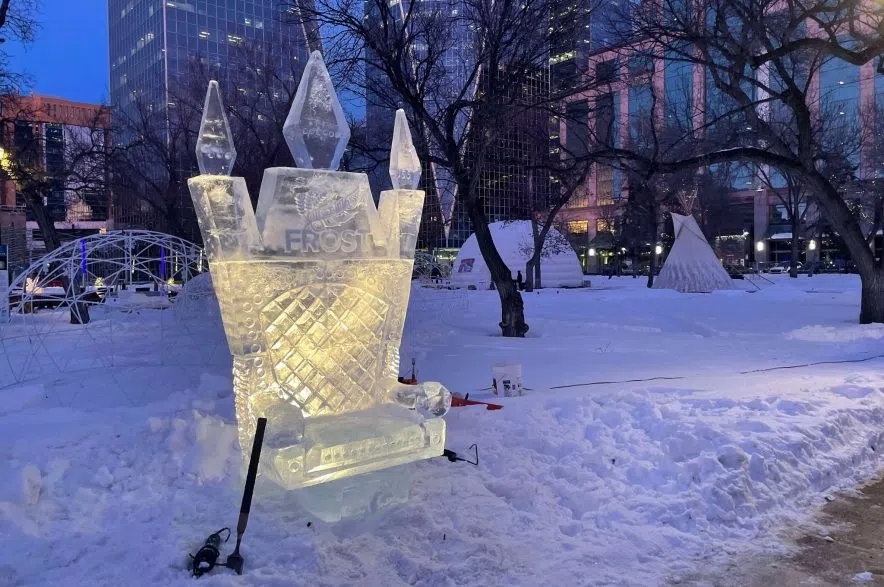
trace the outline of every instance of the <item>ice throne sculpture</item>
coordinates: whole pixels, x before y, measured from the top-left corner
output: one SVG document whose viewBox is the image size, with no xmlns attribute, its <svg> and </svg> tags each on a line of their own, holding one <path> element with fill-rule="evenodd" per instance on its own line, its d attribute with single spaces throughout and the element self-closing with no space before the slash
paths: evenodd
<svg viewBox="0 0 884 587">
<path fill-rule="evenodd" d="M 390 163 L 393 189 L 382 192 L 376 209 L 365 174 L 336 171 L 351 133 L 320 53 L 315 51 L 308 61 L 282 132 L 298 167 L 266 169 L 255 212 L 243 177 L 230 177 L 236 153 L 217 82 L 210 82 L 196 148 L 201 175 L 188 181 L 202 233 L 234 365 L 233 378 L 240 443 L 247 456 L 258 416 L 269 418 L 261 471 L 286 489 L 304 488 L 443 454 L 445 435 L 444 415 L 450 406 L 451 394 L 439 383 L 430 382 L 412 386 L 398 383 L 399 349 L 409 297 L 415 245 L 425 193 L 416 189 L 421 170 L 403 110 L 396 113 Z"/>
</svg>

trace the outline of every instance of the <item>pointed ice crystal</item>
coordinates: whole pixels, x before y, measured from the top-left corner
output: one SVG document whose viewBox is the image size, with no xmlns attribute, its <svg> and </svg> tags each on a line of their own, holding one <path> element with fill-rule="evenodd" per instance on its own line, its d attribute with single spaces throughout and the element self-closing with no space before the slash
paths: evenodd
<svg viewBox="0 0 884 587">
<path fill-rule="evenodd" d="M 218 83 L 213 80 L 209 82 L 200 129 L 196 146 L 197 162 L 202 175 L 230 175 L 236 158 L 236 152 L 231 131 L 221 98 Z"/>
<path fill-rule="evenodd" d="M 291 108 L 283 128 L 283 133 L 298 167 L 312 169 L 325 169 L 336 170 L 350 137 L 350 131 L 320 51 L 313 51 L 306 65 Z"/>
<path fill-rule="evenodd" d="M 404 189 L 413 190 L 417 188 L 421 174 L 421 166 L 412 139 L 410 130 L 404 110 L 400 109 L 396 111 L 389 167 L 389 171 L 392 183 L 394 189 Z"/>
</svg>

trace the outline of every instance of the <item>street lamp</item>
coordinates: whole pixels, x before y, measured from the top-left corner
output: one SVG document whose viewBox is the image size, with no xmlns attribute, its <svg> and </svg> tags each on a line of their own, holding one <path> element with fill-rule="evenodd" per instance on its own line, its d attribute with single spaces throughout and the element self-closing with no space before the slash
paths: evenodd
<svg viewBox="0 0 884 587">
<path fill-rule="evenodd" d="M 817 249 L 817 244 L 815 240 L 811 239 L 808 244 L 808 250 L 813 251 Z"/>
<path fill-rule="evenodd" d="M 589 248 L 588 253 L 590 257 L 595 257 L 596 255 L 596 249 L 594 248 Z"/>
<path fill-rule="evenodd" d="M 663 249 L 662 245 L 658 244 L 655 247 L 655 254 L 657 255 L 661 255 L 663 251 Z"/>
<path fill-rule="evenodd" d="M 765 248 L 764 242 L 762 241 L 758 241 L 756 244 L 756 251 L 761 252 L 763 252 Z"/>
</svg>

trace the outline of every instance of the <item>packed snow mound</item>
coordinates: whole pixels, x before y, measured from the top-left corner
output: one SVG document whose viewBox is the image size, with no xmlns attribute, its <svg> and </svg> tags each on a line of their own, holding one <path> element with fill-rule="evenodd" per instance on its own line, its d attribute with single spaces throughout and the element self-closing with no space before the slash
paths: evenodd
<svg viewBox="0 0 884 587">
<path fill-rule="evenodd" d="M 543 287 L 581 287 L 583 283 L 583 273 L 578 257 L 565 236 L 555 229 L 551 228 L 545 241 L 541 263 L 541 279 Z M 517 279 L 517 272 L 521 271 L 525 278 L 525 266 L 533 252 L 533 240 L 530 220 L 518 221 L 496 222 L 489 225 L 493 240 L 497 249 L 510 271 L 513 279 Z M 451 284 L 456 287 L 465 287 L 474 286 L 478 289 L 488 289 L 491 285 L 490 272 L 479 249 L 476 235 L 472 234 L 462 246 L 453 266 L 451 276 Z"/>
<path fill-rule="evenodd" d="M 175 298 L 174 311 L 175 319 L 180 321 L 193 320 L 220 320 L 220 309 L 214 290 L 210 272 L 205 272 L 194 277 L 185 283 Z"/>
<path fill-rule="evenodd" d="M 717 290 L 735 289 L 733 282 L 710 246 L 693 216 L 687 216 L 671 213 L 676 240 L 658 276 L 654 282 L 654 288 L 663 289 L 673 289 L 685 293 L 705 293 Z"/>
<path fill-rule="evenodd" d="M 787 339 L 820 342 L 851 342 L 864 339 L 879 340 L 884 337 L 884 324 L 871 324 L 865 325 L 853 324 L 851 325 L 825 326 L 821 325 L 807 326 L 800 328 L 786 334 Z"/>
</svg>

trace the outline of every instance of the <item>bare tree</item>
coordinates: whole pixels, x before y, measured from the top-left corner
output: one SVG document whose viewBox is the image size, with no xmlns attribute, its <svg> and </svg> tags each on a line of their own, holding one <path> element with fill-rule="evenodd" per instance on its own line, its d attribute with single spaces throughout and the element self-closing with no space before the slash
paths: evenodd
<svg viewBox="0 0 884 587">
<path fill-rule="evenodd" d="M 123 108 L 117 108 L 114 113 L 114 133 L 117 139 L 112 155 L 112 180 L 115 203 L 115 220 L 122 226 L 133 226 L 166 232 L 188 238 L 195 234 L 185 197 L 186 180 L 193 175 L 196 168 L 194 147 L 199 126 L 199 112 L 193 100 L 176 95 L 174 101 L 175 106 L 167 112 L 140 98 Z"/>
<path fill-rule="evenodd" d="M 257 200 L 265 168 L 291 164 L 292 158 L 284 139 L 282 128 L 294 97 L 302 65 L 294 61 L 290 69 L 280 70 L 265 52 L 243 45 L 237 52 L 237 59 L 223 66 L 215 67 L 193 58 L 187 74 L 171 82 L 169 109 L 162 109 L 147 101 L 139 100 L 115 111 L 115 132 L 119 138 L 113 153 L 113 175 L 120 219 L 123 223 L 149 227 L 194 239 L 199 238 L 185 181 L 197 173 L 195 150 L 208 80 L 219 81 L 237 149 L 236 172 L 246 180 L 253 203 Z"/>
<path fill-rule="evenodd" d="M 346 76 L 374 108 L 405 108 L 415 129 L 415 143 L 422 161 L 436 170 L 435 184 L 450 180 L 452 191 L 468 217 L 500 299 L 501 311 L 500 329 L 504 336 L 524 336 L 528 329 L 521 297 L 492 239 L 479 184 L 501 133 L 515 120 L 557 102 L 558 97 L 532 89 L 543 84 L 549 59 L 549 45 L 546 30 L 549 0 L 496 1 L 480 0 L 452 0 L 431 3 L 378 0 L 318 0 L 313 8 L 300 7 L 299 18 L 315 20 L 323 32 L 326 60 L 334 68 L 343 68 L 353 75 Z"/>
<path fill-rule="evenodd" d="M 26 46 L 33 42 L 39 27 L 36 18 L 36 14 L 38 7 L 38 0 L 0 0 L 0 45 L 9 40 L 16 41 Z M 29 81 L 28 74 L 10 69 L 9 56 L 6 50 L 0 49 L 0 95 L 16 94 L 22 91 Z"/>
<path fill-rule="evenodd" d="M 785 217 L 791 228 L 790 277 L 797 279 L 800 250 L 800 237 L 809 206 L 809 193 L 802 181 L 794 175 L 789 173 L 782 175 L 777 172 L 773 173 L 762 166 L 758 172 L 759 177 L 768 190 L 774 194 L 782 209 L 785 213 Z"/>
<path fill-rule="evenodd" d="M 26 97 L 8 96 L 3 99 L 4 108 L 0 123 L 4 130 L 5 154 L 0 163 L 4 175 L 14 182 L 17 191 L 33 214 L 43 237 L 47 251 L 52 251 L 61 245 L 52 216 L 58 212 L 50 210 L 50 206 L 60 204 L 66 208 L 81 204 L 96 203 L 92 195 L 99 194 L 101 200 L 108 192 L 107 161 L 108 148 L 109 110 L 101 107 L 87 119 L 82 120 L 80 125 L 66 125 L 64 135 L 49 138 L 42 127 L 49 115 L 38 102 Z"/>
<path fill-rule="evenodd" d="M 725 162 L 744 161 L 768 166 L 798 177 L 813 193 L 827 221 L 841 237 L 860 273 L 862 284 L 860 323 L 884 322 L 884 257 L 877 259 L 867 243 L 863 230 L 842 195 L 846 177 L 852 174 L 850 155 L 826 127 L 833 123 L 822 114 L 814 82 L 832 64 L 864 65 L 884 53 L 884 10 L 874 3 L 822 0 L 709 0 L 699 10 L 696 4 L 667 0 L 630 7 L 633 11 L 614 20 L 623 43 L 651 45 L 659 57 L 704 67 L 710 86 L 722 95 L 723 110 L 717 118 L 744 121 L 746 130 L 726 143 L 708 143 L 701 154 L 653 163 L 664 172 Z M 622 157 L 641 161 L 641 154 L 621 152 Z"/>
<path fill-rule="evenodd" d="M 561 223 L 558 220 L 559 214 L 572 198 L 583 186 L 592 161 L 587 155 L 588 151 L 585 147 L 577 152 L 570 151 L 566 145 L 559 144 L 559 157 L 553 157 L 528 170 L 529 178 L 533 178 L 535 173 L 543 181 L 550 179 L 551 190 L 548 197 L 542 201 L 536 200 L 536 191 L 529 186 L 526 214 L 530 223 L 532 240 L 529 247 L 521 252 L 528 256 L 525 269 L 525 289 L 530 292 L 537 288 L 542 288 L 542 259 L 570 248 L 570 243 L 564 235 L 569 231 L 561 229 L 555 238 L 550 237 L 550 230 Z M 562 113 L 562 119 L 567 114 Z M 547 135 L 548 130 L 542 134 Z"/>
</svg>

